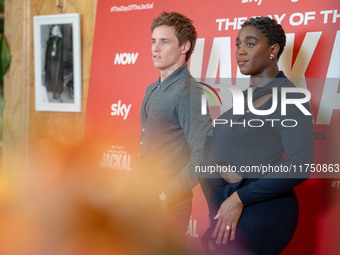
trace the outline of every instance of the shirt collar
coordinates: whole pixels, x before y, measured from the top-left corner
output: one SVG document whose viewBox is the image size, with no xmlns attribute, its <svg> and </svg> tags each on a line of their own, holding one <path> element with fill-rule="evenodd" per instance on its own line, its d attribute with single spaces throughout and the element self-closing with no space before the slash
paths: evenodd
<svg viewBox="0 0 340 255">
<path fill-rule="evenodd" d="M 282 71 L 278 71 L 280 72 L 271 80 L 265 85 L 261 87 L 257 87 L 254 91 L 259 90 L 266 90 L 270 89 L 270 90 L 274 87 L 279 87 L 284 81 L 286 77 Z"/>
<path fill-rule="evenodd" d="M 184 64 L 178 68 L 173 72 L 162 82 L 160 82 L 160 76 L 158 79 L 158 84 L 160 84 L 164 91 L 170 86 L 176 82 L 178 80 L 184 76 L 188 71 L 187 67 L 187 63 Z"/>
</svg>

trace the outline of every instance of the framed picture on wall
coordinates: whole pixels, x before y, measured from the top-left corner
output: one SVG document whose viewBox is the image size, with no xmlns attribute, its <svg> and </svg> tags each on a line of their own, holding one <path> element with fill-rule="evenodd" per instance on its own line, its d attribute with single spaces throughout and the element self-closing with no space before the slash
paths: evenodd
<svg viewBox="0 0 340 255">
<path fill-rule="evenodd" d="M 81 112 L 81 49 L 80 26 L 80 16 L 77 12 L 73 14 L 47 15 L 41 16 L 34 16 L 34 54 L 35 76 L 35 107 L 37 111 L 50 111 L 77 112 Z"/>
</svg>

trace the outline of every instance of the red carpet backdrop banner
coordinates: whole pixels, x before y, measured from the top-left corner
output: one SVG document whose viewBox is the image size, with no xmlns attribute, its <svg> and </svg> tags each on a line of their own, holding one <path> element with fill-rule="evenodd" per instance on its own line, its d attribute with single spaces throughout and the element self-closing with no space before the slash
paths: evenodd
<svg viewBox="0 0 340 255">
<path fill-rule="evenodd" d="M 233 1 L 217 0 L 187 0 L 183 1 L 145 0 L 98 0 L 90 80 L 86 118 L 86 138 L 89 146 L 95 147 L 94 158 L 99 171 L 118 171 L 121 178 L 133 174 L 138 150 L 138 141 L 140 133 L 139 118 L 141 103 L 147 86 L 158 79 L 159 71 L 153 67 L 151 48 L 151 33 L 150 26 L 154 17 L 165 11 L 176 11 L 182 13 L 192 19 L 199 35 L 195 50 L 188 64 L 191 74 L 199 81 L 208 83 L 223 95 L 223 90 L 218 86 L 222 79 L 229 78 L 232 85 L 242 87 L 245 83 L 233 78 L 242 78 L 237 66 L 235 54 L 236 49 L 235 42 L 241 23 L 253 16 L 269 16 L 277 20 L 283 27 L 287 36 L 287 44 L 279 63 L 280 69 L 300 87 L 308 88 L 312 95 L 311 101 L 315 130 L 315 169 L 322 169 L 322 165 L 328 172 L 330 166 L 340 163 L 340 84 L 340 2 L 335 0 L 283 0 L 279 1 L 259 0 L 237 0 Z M 296 188 L 300 206 L 300 215 L 299 224 L 294 237 L 283 254 L 336 254 L 339 249 L 340 180 L 339 175 L 332 174 L 327 178 L 311 178 Z M 194 190 L 193 210 L 187 234 L 189 243 L 199 246 L 199 240 L 208 225 L 208 210 L 199 185 Z M 214 104 L 209 108 L 214 119 L 230 105 L 227 101 L 223 106 Z M 315 170 L 314 176 L 319 173 Z"/>
</svg>

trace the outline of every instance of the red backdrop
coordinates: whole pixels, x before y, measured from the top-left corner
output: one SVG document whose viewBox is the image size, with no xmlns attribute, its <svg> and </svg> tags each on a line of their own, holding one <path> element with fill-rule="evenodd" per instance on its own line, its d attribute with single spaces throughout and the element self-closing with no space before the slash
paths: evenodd
<svg viewBox="0 0 340 255">
<path fill-rule="evenodd" d="M 218 88 L 218 79 L 241 77 L 237 67 L 235 56 L 235 41 L 241 23 L 253 16 L 271 16 L 281 23 L 287 35 L 287 45 L 279 63 L 280 67 L 289 78 L 299 78 L 297 86 L 306 86 L 312 93 L 311 101 L 315 126 L 315 163 L 340 163 L 340 139 L 338 133 L 340 125 L 340 2 L 333 0 L 283 0 L 279 2 L 266 0 L 239 0 L 235 1 L 213 0 L 200 0 L 172 1 L 154 0 L 149 2 L 137 0 L 133 1 L 122 0 L 112 1 L 98 0 L 92 61 L 86 120 L 86 136 L 93 146 L 96 145 L 98 168 L 104 171 L 119 171 L 121 175 L 133 173 L 139 135 L 139 111 L 146 87 L 158 78 L 159 72 L 153 66 L 151 55 L 150 28 L 153 18 L 163 11 L 177 11 L 186 15 L 193 20 L 198 33 L 197 45 L 189 63 L 191 73 L 198 80 L 209 78 L 217 81 L 214 87 Z M 340 238 L 338 229 L 340 208 L 339 202 L 340 178 L 312 178 L 300 185 L 296 189 L 300 204 L 300 219 L 296 234 L 283 254 L 336 254 L 340 250 L 337 242 Z M 207 227 L 207 208 L 199 186 L 194 189 L 194 205 L 187 238 L 194 246 L 198 246 L 199 238 Z M 217 106 L 211 108 L 215 118 L 221 110 Z"/>
</svg>

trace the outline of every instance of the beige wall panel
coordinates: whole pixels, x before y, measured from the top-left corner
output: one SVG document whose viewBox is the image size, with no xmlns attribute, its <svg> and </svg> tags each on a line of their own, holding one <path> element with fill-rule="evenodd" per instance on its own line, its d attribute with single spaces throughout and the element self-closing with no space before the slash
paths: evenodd
<svg viewBox="0 0 340 255">
<path fill-rule="evenodd" d="M 24 161 L 28 154 L 33 148 L 43 146 L 49 146 L 49 144 L 73 144 L 81 141 L 83 137 L 86 111 L 86 106 L 88 89 L 96 10 L 97 0 L 60 0 L 61 7 L 56 6 L 56 0 L 14 0 L 5 0 L 5 31 L 12 56 L 12 62 L 9 70 L 5 78 L 5 95 L 6 105 L 4 121 L 4 139 L 2 151 L 2 157 L 5 169 L 20 168 L 20 163 L 17 161 Z M 78 113 L 60 112 L 49 112 L 35 111 L 34 68 L 33 33 L 33 16 L 40 15 L 60 14 L 62 13 L 80 13 L 81 22 L 82 86 L 82 112 Z"/>
<path fill-rule="evenodd" d="M 31 41 L 30 34 L 29 1 L 20 0 L 16 1 L 11 1 L 7 0 L 5 3 L 5 35 L 11 52 L 12 58 L 11 64 L 4 78 L 4 88 L 5 106 L 4 115 L 3 138 L 2 158 L 5 165 L 5 170 L 22 169 L 20 167 L 25 160 L 29 137 L 30 101 L 31 65 Z"/>
</svg>

